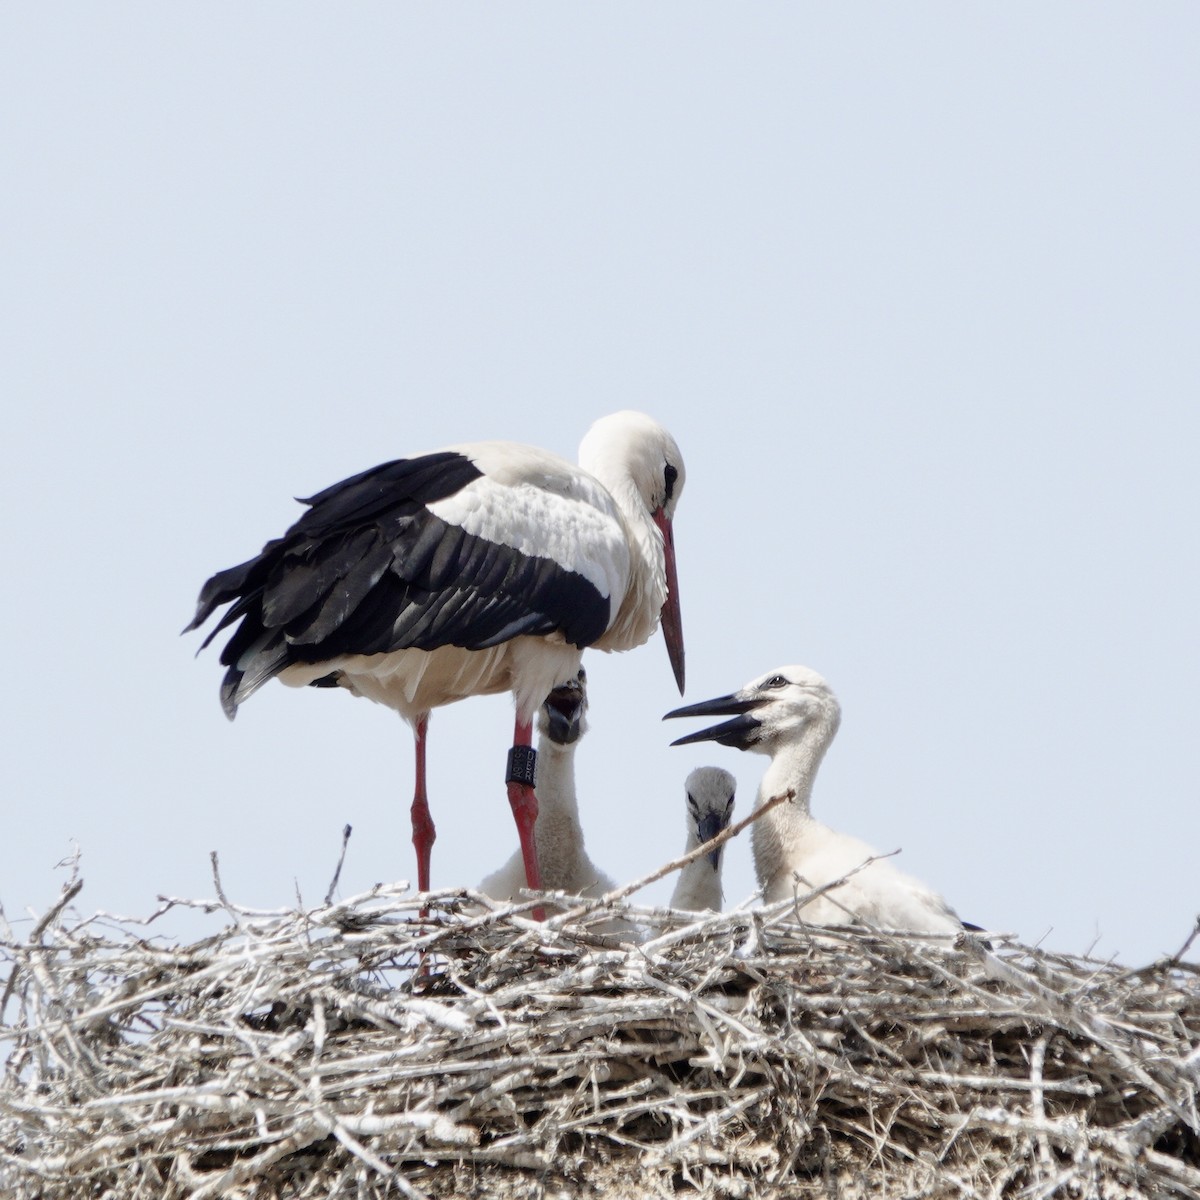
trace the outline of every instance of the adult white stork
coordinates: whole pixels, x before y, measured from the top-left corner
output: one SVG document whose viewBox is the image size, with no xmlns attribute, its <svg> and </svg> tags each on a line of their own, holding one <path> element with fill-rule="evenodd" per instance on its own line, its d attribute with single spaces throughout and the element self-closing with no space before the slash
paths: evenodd
<svg viewBox="0 0 1200 1200">
<path fill-rule="evenodd" d="M 815 820 L 809 812 L 814 778 L 840 724 L 840 708 L 831 688 L 819 674 L 801 665 L 773 669 L 730 695 L 674 710 L 667 717 L 726 715 L 732 719 L 674 741 L 673 746 L 709 740 L 768 755 L 772 758 L 759 788 L 759 803 L 791 789 L 793 797 L 769 810 L 753 827 L 752 842 L 756 873 L 768 904 L 796 896 L 837 881 L 875 855 L 870 846 L 856 838 L 835 831 Z M 877 859 L 843 883 L 802 906 L 801 915 L 812 923 L 834 925 L 850 923 L 859 917 L 879 927 L 929 933 L 955 933 L 964 925 L 941 896 L 884 860 Z"/>
<path fill-rule="evenodd" d="M 551 689 L 576 676 L 584 647 L 620 652 L 644 644 L 661 621 L 677 685 L 684 690 L 684 656 L 671 521 L 686 478 L 682 458 L 672 435 L 647 415 L 626 411 L 597 420 L 581 442 L 578 467 L 540 448 L 502 441 L 467 443 L 373 467 L 301 501 L 309 508 L 283 536 L 267 543 L 258 557 L 214 575 L 202 588 L 191 630 L 203 624 L 222 604 L 230 605 L 203 644 L 234 622 L 239 623 L 219 656 L 227 669 L 220 695 L 228 716 L 270 678 L 292 685 L 335 685 L 395 709 L 415 732 L 416 772 L 412 817 L 420 890 L 429 888 L 429 856 L 435 833 L 426 795 L 425 744 L 430 710 L 468 696 L 511 690 L 517 714 L 506 779 L 530 888 L 542 886 L 532 829 L 537 815 L 532 718 Z"/>
<path fill-rule="evenodd" d="M 535 840 L 543 887 L 589 898 L 599 897 L 615 888 L 615 882 L 593 863 L 585 848 L 576 791 L 575 760 L 577 745 L 587 729 L 586 673 L 581 667 L 576 678 L 552 689 L 537 714 L 538 743 L 537 784 L 538 817 L 535 828 Z M 519 849 L 503 866 L 482 880 L 480 890 L 498 901 L 516 900 L 526 881 L 522 855 Z"/>
<path fill-rule="evenodd" d="M 730 772 L 716 766 L 706 766 L 694 769 L 685 780 L 686 809 L 685 823 L 686 833 L 685 853 L 692 851 L 718 835 L 728 826 L 734 807 L 736 780 Z M 723 905 L 722 866 L 723 846 L 693 861 L 681 869 L 670 903 L 672 908 L 690 911 L 720 911 Z"/>
</svg>

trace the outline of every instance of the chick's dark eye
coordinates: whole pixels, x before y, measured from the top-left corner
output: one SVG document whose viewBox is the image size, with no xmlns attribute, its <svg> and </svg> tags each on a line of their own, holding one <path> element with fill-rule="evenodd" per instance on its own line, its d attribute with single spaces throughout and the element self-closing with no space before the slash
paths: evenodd
<svg viewBox="0 0 1200 1200">
<path fill-rule="evenodd" d="M 763 687 L 775 689 L 787 686 L 788 680 L 780 674 L 776 674 L 764 682 Z"/>
</svg>

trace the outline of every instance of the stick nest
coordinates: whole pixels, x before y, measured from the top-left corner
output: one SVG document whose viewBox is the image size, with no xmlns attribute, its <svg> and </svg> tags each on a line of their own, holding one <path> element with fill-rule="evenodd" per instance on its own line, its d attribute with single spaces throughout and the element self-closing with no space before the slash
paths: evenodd
<svg viewBox="0 0 1200 1200">
<path fill-rule="evenodd" d="M 23 941 L 2 925 L 4 1077 L 0 1085 L 0 1193 L 12 1200 L 234 1198 L 703 1196 L 760 1197 L 1111 1197 L 1200 1195 L 1200 970 L 1177 957 L 1137 970 L 965 934 L 953 940 L 801 925 L 787 906 L 689 917 L 617 901 L 581 903 L 535 923 L 526 904 L 499 906 L 462 890 L 419 898 L 390 887 L 306 911 L 255 912 L 221 901 L 165 903 L 220 912 L 221 931 L 192 945 L 167 945 L 142 923 L 70 915 L 77 882 Z"/>
</svg>

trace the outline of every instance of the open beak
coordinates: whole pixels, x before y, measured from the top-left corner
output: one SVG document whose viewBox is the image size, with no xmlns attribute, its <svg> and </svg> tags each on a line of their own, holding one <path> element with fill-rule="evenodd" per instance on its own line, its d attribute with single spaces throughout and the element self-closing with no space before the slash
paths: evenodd
<svg viewBox="0 0 1200 1200">
<path fill-rule="evenodd" d="M 673 672 L 680 694 L 685 692 L 685 660 L 672 523 L 661 507 L 653 512 L 653 518 L 662 535 L 667 594 L 660 615 L 661 624 Z"/>
<path fill-rule="evenodd" d="M 562 745 L 572 744 L 580 738 L 584 700 L 583 689 L 577 681 L 571 680 L 553 689 L 548 695 L 544 703 L 548 719 L 548 735 L 552 741 Z"/>
<path fill-rule="evenodd" d="M 697 822 L 697 833 L 701 843 L 709 841 L 723 831 L 726 824 L 718 814 L 708 813 Z M 722 847 L 712 851 L 706 856 L 714 869 L 719 869 Z"/>
<path fill-rule="evenodd" d="M 692 716 L 732 715 L 732 719 L 675 740 L 670 744 L 676 746 L 711 740 L 744 751 L 757 741 L 761 722 L 751 715 L 752 710 L 761 706 L 766 702 L 761 698 L 744 699 L 736 693 L 677 709 L 665 714 L 664 719 Z"/>
</svg>

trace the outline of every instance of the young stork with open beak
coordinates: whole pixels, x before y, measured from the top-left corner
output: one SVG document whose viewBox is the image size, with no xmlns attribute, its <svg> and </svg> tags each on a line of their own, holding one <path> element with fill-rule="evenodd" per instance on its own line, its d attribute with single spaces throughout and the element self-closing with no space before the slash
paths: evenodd
<svg viewBox="0 0 1200 1200">
<path fill-rule="evenodd" d="M 696 849 L 722 832 L 729 824 L 734 806 L 736 780 L 731 773 L 719 767 L 705 766 L 692 770 L 685 783 L 686 809 L 686 853 Z M 670 904 L 671 908 L 698 912 L 707 910 L 720 911 L 723 905 L 722 866 L 725 846 L 721 846 L 681 868 Z"/>
<path fill-rule="evenodd" d="M 706 740 L 771 756 L 759 790 L 759 804 L 790 790 L 795 794 L 766 813 L 753 825 L 752 844 L 756 873 L 768 904 L 805 894 L 842 878 L 877 853 L 858 838 L 834 831 L 810 816 L 810 800 L 815 776 L 840 724 L 840 707 L 830 687 L 819 674 L 801 665 L 773 669 L 731 695 L 677 709 L 665 717 L 727 716 L 732 719 L 674 741 L 677 746 Z M 813 924 L 838 925 L 861 919 L 878 927 L 925 933 L 958 933 L 964 924 L 939 894 L 884 860 L 876 859 L 842 884 L 804 904 L 799 915 Z"/>
<path fill-rule="evenodd" d="M 557 890 L 593 899 L 615 889 L 615 883 L 591 861 L 585 848 L 576 792 L 575 763 L 576 748 L 587 729 L 586 673 L 581 667 L 576 678 L 553 689 L 537 714 L 538 744 L 537 782 L 538 816 L 535 829 L 535 841 L 544 890 Z M 479 886 L 481 891 L 498 901 L 513 901 L 527 885 L 521 853 L 517 850 L 504 866 L 486 877 Z"/>
<path fill-rule="evenodd" d="M 231 720 L 240 704 L 272 677 L 291 685 L 339 686 L 396 710 L 415 730 L 416 765 L 412 820 L 420 890 L 429 890 L 429 855 L 435 835 L 426 797 L 425 742 L 430 710 L 475 695 L 511 690 L 517 713 L 506 779 L 530 888 L 542 885 L 533 833 L 537 809 L 531 722 L 550 690 L 576 676 L 584 647 L 623 652 L 647 641 L 661 622 L 677 685 L 683 692 L 685 663 L 671 522 L 686 478 L 682 458 L 672 435 L 647 415 L 626 411 L 597 420 L 580 444 L 579 467 L 543 449 L 509 442 L 475 442 L 380 465 L 316 493 L 297 522 L 253 559 L 214 575 L 201 589 L 193 630 L 224 604 L 229 606 L 208 638 L 237 623 L 219 658 L 226 667 L 221 700 Z"/>
</svg>

